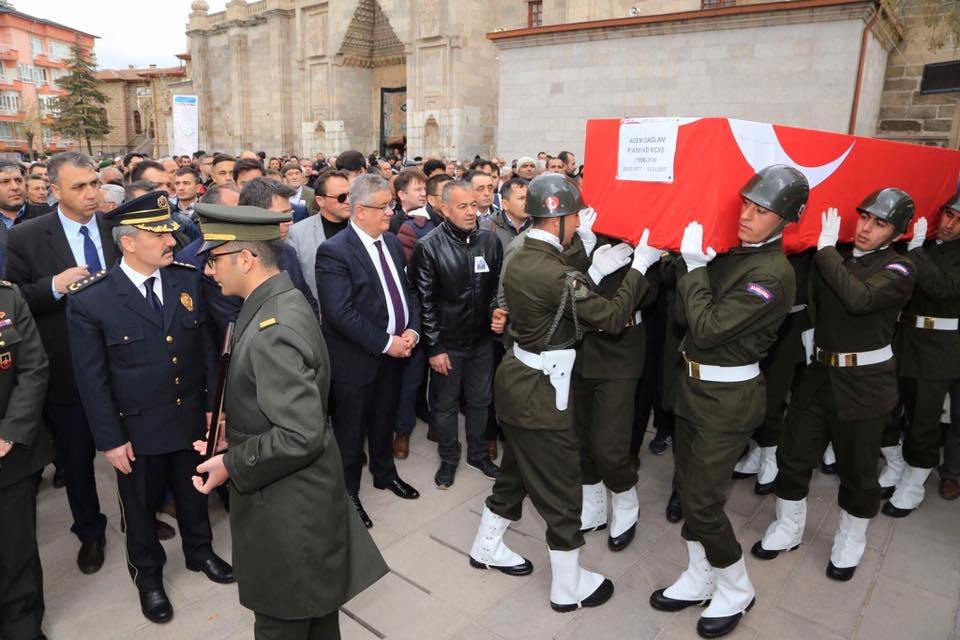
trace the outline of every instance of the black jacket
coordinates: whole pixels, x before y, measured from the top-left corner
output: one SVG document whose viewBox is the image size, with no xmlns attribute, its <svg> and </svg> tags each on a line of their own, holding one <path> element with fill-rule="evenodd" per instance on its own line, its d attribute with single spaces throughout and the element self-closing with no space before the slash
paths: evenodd
<svg viewBox="0 0 960 640">
<path fill-rule="evenodd" d="M 503 249 L 497 237 L 490 231 L 474 229 L 468 232 L 458 228 L 449 221 L 445 222 L 419 240 L 414 247 L 410 268 L 410 277 L 419 293 L 422 310 L 422 339 L 426 347 L 428 356 L 471 347 L 479 341 L 491 339 L 490 325 L 492 312 L 497 307 L 496 296 L 503 256 Z"/>
</svg>

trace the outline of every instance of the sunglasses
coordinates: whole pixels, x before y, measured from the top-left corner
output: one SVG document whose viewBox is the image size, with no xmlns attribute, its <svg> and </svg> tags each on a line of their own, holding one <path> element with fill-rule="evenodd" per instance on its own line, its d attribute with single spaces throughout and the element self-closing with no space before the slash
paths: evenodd
<svg viewBox="0 0 960 640">
<path fill-rule="evenodd" d="M 339 204 L 343 204 L 347 201 L 348 197 L 348 193 L 342 193 L 336 196 L 331 196 L 323 194 L 322 197 L 327 198 L 335 199 Z"/>
</svg>

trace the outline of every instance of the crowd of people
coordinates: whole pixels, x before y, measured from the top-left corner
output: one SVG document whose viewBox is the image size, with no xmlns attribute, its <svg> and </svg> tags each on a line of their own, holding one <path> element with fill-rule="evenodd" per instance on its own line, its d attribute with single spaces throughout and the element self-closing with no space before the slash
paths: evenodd
<svg viewBox="0 0 960 640">
<path fill-rule="evenodd" d="M 545 522 L 552 579 L 548 602 L 556 612 L 601 605 L 613 596 L 613 582 L 579 563 L 585 535 L 605 529 L 612 554 L 632 544 L 639 515 L 637 471 L 648 425 L 656 427 L 648 452 L 675 455 L 674 487 L 664 514 L 682 525 L 690 563 L 676 582 L 650 595 L 650 606 L 667 612 L 706 603 L 696 629 L 704 638 L 729 634 L 757 599 L 723 503 L 735 478 L 755 478 L 757 495 L 776 494 L 776 518 L 750 552 L 765 561 L 799 546 L 804 531 L 808 488 L 813 470 L 838 474 L 841 517 L 825 574 L 849 581 L 860 562 L 871 517 L 907 517 L 922 503 L 928 476 L 939 467 L 939 496 L 960 498 L 960 194 L 947 201 L 928 225 L 909 195 L 893 187 L 863 196 L 852 245 L 839 243 L 839 213 L 823 211 L 818 247 L 786 257 L 782 248 L 783 229 L 803 216 L 810 188 L 802 172 L 777 164 L 759 171 L 740 191 L 739 247 L 719 256 L 704 244 L 701 224 L 688 225 L 679 251 L 663 251 L 644 233 L 636 247 L 593 232 L 597 215 L 581 198 L 582 167 L 573 153 L 468 161 L 345 152 L 308 158 L 197 152 L 190 156 L 152 158 L 134 153 L 99 161 L 71 151 L 29 164 L 0 159 L 0 385 L 3 417 L 0 421 L 0 638 L 42 639 L 43 587 L 36 528 L 36 496 L 44 467 L 54 464 L 52 485 L 67 493 L 80 572 L 93 575 L 104 565 L 106 536 L 93 465 L 98 450 L 116 470 L 126 562 L 146 619 L 163 624 L 174 615 L 163 584 L 164 540 L 180 536 L 187 567 L 218 583 L 238 582 L 241 604 L 255 611 L 257 638 L 338 638 L 337 608 L 388 571 L 368 532 L 378 519 L 359 500 L 365 466 L 374 487 L 413 501 L 422 493 L 400 477 L 395 460 L 408 458 L 418 418 L 437 447 L 435 490 L 453 487 L 461 460 L 493 481 L 470 552 L 471 566 L 528 576 L 534 565 L 505 545 L 504 534 L 528 497 Z M 232 564 L 214 552 L 206 494 L 217 493 L 231 514 Z M 206 437 L 219 427 L 223 437 L 209 452 Z M 156 517 L 160 511 L 176 518 L 177 531 Z"/>
</svg>

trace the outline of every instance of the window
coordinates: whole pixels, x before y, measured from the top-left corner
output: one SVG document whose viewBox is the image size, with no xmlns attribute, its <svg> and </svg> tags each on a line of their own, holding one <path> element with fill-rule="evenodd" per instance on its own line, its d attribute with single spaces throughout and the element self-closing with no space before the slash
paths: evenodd
<svg viewBox="0 0 960 640">
<path fill-rule="evenodd" d="M 736 2 L 735 0 L 702 0 L 702 9 L 713 9 L 725 7 L 730 7 L 735 6 Z"/>
<path fill-rule="evenodd" d="M 18 76 L 20 81 L 27 83 L 34 83 L 33 66 L 28 64 L 20 63 L 18 65 Z"/>
<path fill-rule="evenodd" d="M 50 55 L 49 57 L 54 60 L 63 60 L 70 59 L 72 55 L 70 48 L 67 44 L 55 41 L 51 41 L 49 44 Z"/>
<path fill-rule="evenodd" d="M 49 78 L 47 69 L 43 67 L 36 66 L 33 70 L 34 74 L 34 79 L 36 84 L 43 85 L 48 84 L 48 78 Z"/>
<path fill-rule="evenodd" d="M 134 126 L 134 130 L 135 134 L 141 134 L 143 129 L 142 126 L 142 120 L 141 115 L 139 111 L 135 110 L 133 113 Z"/>
<path fill-rule="evenodd" d="M 15 114 L 20 110 L 21 102 L 19 93 L 15 91 L 5 91 L 0 93 L 0 113 L 9 114 L 7 115 Z"/>
<path fill-rule="evenodd" d="M 44 96 L 42 95 L 38 97 L 41 114 L 45 116 L 51 115 L 52 116 L 59 116 L 59 110 L 56 96 Z"/>
<path fill-rule="evenodd" d="M 30 40 L 31 44 L 32 55 L 35 57 L 44 53 L 43 40 L 40 38 L 35 36 L 31 36 Z"/>
<path fill-rule="evenodd" d="M 921 94 L 944 93 L 960 91 L 960 60 L 928 64 L 923 67 L 920 89 Z"/>
<path fill-rule="evenodd" d="M 7 122 L 0 122 L 0 140 L 11 141 L 19 140 L 23 138 L 22 124 Z"/>
<path fill-rule="evenodd" d="M 51 127 L 47 126 L 42 126 L 42 139 L 44 144 L 48 145 L 54 143 L 55 133 Z"/>
<path fill-rule="evenodd" d="M 542 26 L 542 20 L 543 4 L 542 0 L 532 0 L 528 2 L 528 27 L 533 28 Z"/>
<path fill-rule="evenodd" d="M 69 75 L 69 73 L 67 70 L 59 69 L 53 69 L 51 72 L 51 78 L 53 83 L 57 83 L 61 79 Z"/>
</svg>

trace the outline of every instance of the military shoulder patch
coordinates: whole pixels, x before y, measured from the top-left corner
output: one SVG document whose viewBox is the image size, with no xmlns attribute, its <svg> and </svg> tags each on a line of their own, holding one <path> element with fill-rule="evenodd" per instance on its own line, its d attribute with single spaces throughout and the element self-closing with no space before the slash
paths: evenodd
<svg viewBox="0 0 960 640">
<path fill-rule="evenodd" d="M 197 270 L 197 268 L 192 264 L 177 261 L 173 261 L 170 266 L 176 266 L 184 268 L 191 270 Z"/>
<path fill-rule="evenodd" d="M 900 262 L 893 262 L 888 264 L 883 268 L 885 269 L 893 271 L 899 274 L 904 277 L 910 277 L 912 273 L 911 269 L 905 264 Z"/>
<path fill-rule="evenodd" d="M 770 302 L 775 296 L 769 289 L 757 283 L 749 282 L 746 288 L 749 293 L 760 298 L 765 302 Z"/>
<path fill-rule="evenodd" d="M 76 282 L 68 286 L 68 293 L 77 293 L 90 285 L 103 279 L 107 275 L 108 271 L 103 269 Z"/>
<path fill-rule="evenodd" d="M 276 317 L 274 317 L 264 320 L 259 323 L 259 328 L 261 331 L 271 326 L 278 324 Z"/>
</svg>

